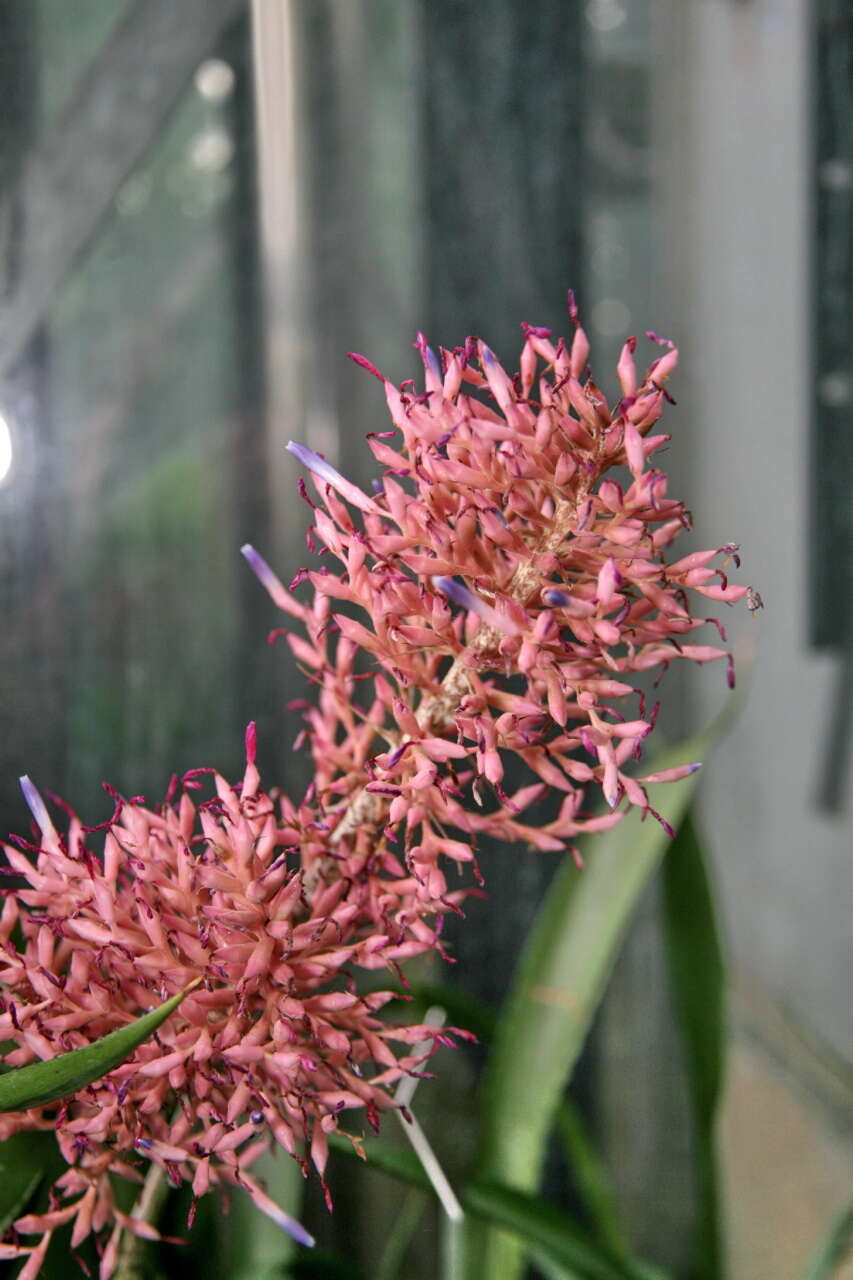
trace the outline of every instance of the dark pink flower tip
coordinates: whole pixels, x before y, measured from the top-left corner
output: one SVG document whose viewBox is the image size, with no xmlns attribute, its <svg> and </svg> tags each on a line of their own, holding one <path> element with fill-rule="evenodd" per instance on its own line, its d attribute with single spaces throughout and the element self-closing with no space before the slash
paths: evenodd
<svg viewBox="0 0 853 1280">
<path fill-rule="evenodd" d="M 253 721 L 248 724 L 245 734 L 245 745 L 247 762 L 254 765 L 256 758 L 257 735 L 256 728 L 256 723 Z"/>
<path fill-rule="evenodd" d="M 347 352 L 348 358 L 374 376 L 384 384 L 386 380 L 384 376 L 381 372 L 367 357 L 355 352 Z"/>
<path fill-rule="evenodd" d="M 579 312 L 575 294 L 573 289 L 569 289 L 567 293 L 568 309 L 570 317 L 576 327 L 579 325 Z"/>
<path fill-rule="evenodd" d="M 674 350 L 676 345 L 673 341 L 666 338 L 650 330 L 646 330 L 646 336 L 647 338 L 658 345 L 664 346 L 670 349 Z"/>
</svg>

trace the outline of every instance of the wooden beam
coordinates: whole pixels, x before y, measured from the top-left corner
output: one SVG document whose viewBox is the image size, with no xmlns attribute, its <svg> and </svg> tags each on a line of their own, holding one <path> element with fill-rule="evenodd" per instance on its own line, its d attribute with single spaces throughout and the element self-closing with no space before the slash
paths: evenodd
<svg viewBox="0 0 853 1280">
<path fill-rule="evenodd" d="M 61 120 L 32 150 L 4 202 L 15 233 L 9 240 L 10 261 L 3 272 L 5 287 L 0 297 L 0 377 L 6 375 L 33 336 L 79 257 L 110 210 L 121 186 L 145 155 L 188 84 L 194 70 L 215 45 L 224 27 L 247 7 L 244 0 L 135 0 L 83 77 L 77 93 Z"/>
</svg>

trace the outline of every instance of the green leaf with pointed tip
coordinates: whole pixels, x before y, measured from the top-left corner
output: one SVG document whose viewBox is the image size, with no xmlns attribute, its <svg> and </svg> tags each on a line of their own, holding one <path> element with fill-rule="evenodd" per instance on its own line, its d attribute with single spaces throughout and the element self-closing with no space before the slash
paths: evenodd
<svg viewBox="0 0 853 1280">
<path fill-rule="evenodd" d="M 10 1070 L 0 1076 L 0 1112 L 21 1111 L 52 1102 L 73 1094 L 116 1068 L 149 1036 L 155 1031 L 178 1006 L 192 988 L 188 988 L 160 1006 L 127 1025 L 88 1045 L 53 1058 Z"/>
<path fill-rule="evenodd" d="M 703 849 L 689 812 L 664 858 L 662 884 L 662 914 L 670 981 L 676 1018 L 684 1046 L 688 1090 L 691 1102 L 697 1214 L 693 1238 L 691 1275 L 697 1280 L 717 1280 L 724 1270 L 714 1132 L 717 1107 L 722 1089 L 725 1034 L 724 1025 L 724 965 Z"/>
</svg>

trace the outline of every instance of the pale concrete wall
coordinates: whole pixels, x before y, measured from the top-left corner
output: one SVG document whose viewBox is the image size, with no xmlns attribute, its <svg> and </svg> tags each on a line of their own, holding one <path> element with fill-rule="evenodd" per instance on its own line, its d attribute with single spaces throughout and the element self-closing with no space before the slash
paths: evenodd
<svg viewBox="0 0 853 1280">
<path fill-rule="evenodd" d="M 740 963 L 836 1052 L 853 1058 L 850 979 L 853 968 L 849 911 L 853 894 L 853 774 L 842 781 L 847 806 L 831 816 L 818 806 L 840 659 L 808 648 L 808 566 L 809 442 L 813 414 L 810 360 L 811 236 L 810 38 L 807 0 L 760 0 L 736 3 L 684 3 L 679 24 L 687 98 L 676 122 L 679 179 L 668 216 L 680 222 L 681 258 L 676 301 L 684 350 L 678 390 L 678 431 L 689 434 L 686 481 L 691 504 L 699 514 L 697 538 L 703 546 L 735 539 L 743 546 L 745 577 L 759 588 L 767 606 L 753 623 L 741 608 L 725 618 L 736 644 L 753 654 L 751 674 L 741 660 L 749 698 L 739 722 L 708 772 L 703 791 L 703 812 L 712 838 L 732 945 Z M 721 700 L 705 678 L 695 683 L 702 708 Z"/>
<path fill-rule="evenodd" d="M 658 75 L 655 93 L 660 217 L 656 258 L 664 319 L 679 336 L 683 354 L 673 418 L 682 491 L 697 514 L 696 547 L 740 541 L 746 579 L 760 590 L 767 608 L 752 621 L 743 609 L 725 612 L 747 694 L 740 720 L 710 764 L 703 784 L 700 813 L 713 853 L 725 927 L 740 987 L 751 995 L 734 1000 L 729 1085 L 723 1117 L 723 1156 L 733 1277 L 797 1276 L 810 1248 L 849 1193 L 851 1090 L 849 1063 L 853 1055 L 851 911 L 853 896 L 853 781 L 848 762 L 837 782 L 842 808 L 829 814 L 817 800 L 831 762 L 830 730 L 843 659 L 808 647 L 809 447 L 813 416 L 811 355 L 812 11 L 808 0 L 654 0 Z M 723 701 L 725 693 L 702 671 L 689 685 L 690 720 L 706 719 Z M 782 1039 L 767 1028 L 784 1027 Z"/>
</svg>

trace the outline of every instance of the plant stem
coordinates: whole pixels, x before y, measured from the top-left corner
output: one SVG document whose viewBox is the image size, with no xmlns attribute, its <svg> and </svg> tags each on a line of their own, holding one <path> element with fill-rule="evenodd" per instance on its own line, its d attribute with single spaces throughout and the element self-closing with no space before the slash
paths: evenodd
<svg viewBox="0 0 853 1280">
<path fill-rule="evenodd" d="M 130 1216 L 151 1225 L 155 1224 L 165 1204 L 169 1189 L 163 1170 L 156 1164 L 152 1163 L 146 1176 L 142 1191 Z M 122 1239 L 115 1276 L 115 1280 L 143 1280 L 144 1271 L 143 1266 L 146 1240 L 125 1229 Z"/>
</svg>

